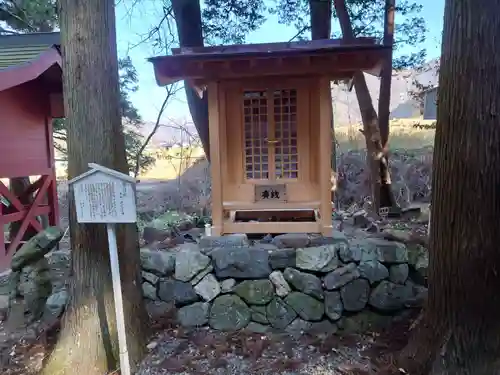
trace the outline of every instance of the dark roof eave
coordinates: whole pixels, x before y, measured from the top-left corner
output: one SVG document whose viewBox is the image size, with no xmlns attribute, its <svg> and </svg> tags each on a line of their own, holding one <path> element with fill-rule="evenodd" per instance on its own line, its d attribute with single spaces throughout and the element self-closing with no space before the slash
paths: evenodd
<svg viewBox="0 0 500 375">
<path fill-rule="evenodd" d="M 366 37 L 359 37 L 351 41 L 343 39 L 323 39 L 302 41 L 286 42 L 270 42 L 246 44 L 239 44 L 212 46 L 171 48 L 171 50 L 173 55 L 182 54 L 187 54 L 202 53 L 200 54 L 217 53 L 244 52 L 265 52 L 293 50 L 301 50 L 305 49 L 310 50 L 343 46 L 364 45 L 373 45 L 377 44 L 376 38 Z"/>
<path fill-rule="evenodd" d="M 264 52 L 266 51 L 238 52 L 206 53 L 178 54 L 174 55 L 158 56 L 148 58 L 148 61 L 154 64 L 163 61 L 167 62 L 174 59 L 187 61 L 192 60 L 209 61 L 225 59 L 259 58 L 279 58 L 306 55 L 314 55 L 331 54 L 347 52 L 365 52 L 379 50 L 385 50 L 393 47 L 376 44 L 374 45 L 353 45 L 338 46 L 326 48 L 308 49 L 295 49 Z"/>
<path fill-rule="evenodd" d="M 188 54 L 180 55 L 166 56 L 150 59 L 153 64 L 156 81 L 159 86 L 164 86 L 182 80 L 187 80 L 191 86 L 196 87 L 209 77 L 202 73 L 201 75 L 184 74 L 185 72 L 180 71 L 175 74 L 164 72 L 164 68 L 168 70 L 174 66 L 182 66 L 189 62 L 200 63 L 229 60 L 236 61 L 253 59 L 248 53 L 227 54 L 229 53 L 217 54 L 211 53 L 206 56 L 199 54 L 193 55 Z M 361 46 L 357 45 L 355 49 L 351 46 L 337 46 L 333 48 L 314 50 L 299 49 L 292 51 L 275 51 L 268 53 L 261 52 L 252 54 L 255 60 L 263 59 L 278 60 L 285 57 L 294 58 L 299 58 L 303 56 L 326 56 L 333 57 L 340 54 L 374 54 L 378 62 L 373 61 L 373 65 L 369 66 L 359 67 L 361 71 L 376 76 L 380 76 L 380 62 L 385 53 L 390 47 L 379 45 L 369 45 Z M 332 79 L 351 79 L 355 72 L 345 68 L 345 74 L 324 71 L 323 75 Z M 272 75 L 271 72 L 265 72 L 265 76 Z M 280 71 L 277 70 L 275 74 L 280 75 Z M 309 72 L 304 74 L 310 75 L 313 73 Z M 321 74 L 321 72 L 317 72 L 313 74 Z M 239 78 L 245 78 L 244 74 Z"/>
<path fill-rule="evenodd" d="M 60 45 L 61 41 L 60 32 L 43 32 L 41 33 L 32 33 L 22 34 L 6 35 L 0 36 L 0 47 L 7 47 L 29 45 Z"/>
</svg>

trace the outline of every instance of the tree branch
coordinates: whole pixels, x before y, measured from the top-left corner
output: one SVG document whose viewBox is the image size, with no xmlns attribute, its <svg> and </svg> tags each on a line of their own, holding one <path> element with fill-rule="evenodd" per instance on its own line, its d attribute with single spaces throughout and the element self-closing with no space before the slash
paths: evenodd
<svg viewBox="0 0 500 375">
<path fill-rule="evenodd" d="M 297 38 L 302 34 L 311 28 L 307 25 L 303 27 L 288 41 L 290 42 L 294 41 Z"/>
<path fill-rule="evenodd" d="M 5 7 L 1 7 L 0 10 L 8 15 L 13 18 L 27 26 L 30 30 L 34 32 L 38 31 L 34 26 L 29 23 L 25 10 L 20 7 L 17 1 L 11 1 L 12 6 L 14 7 L 20 12 L 24 14 L 25 18 L 21 18 L 21 17 L 13 13 Z"/>
<path fill-rule="evenodd" d="M 174 33 L 170 26 L 170 20 L 173 19 L 173 11 L 172 7 L 167 7 L 163 6 L 163 16 L 155 26 L 145 34 L 142 35 L 140 40 L 136 43 L 131 46 L 130 49 L 136 48 L 138 46 L 154 38 L 156 38 L 155 44 L 162 44 L 161 41 L 160 31 L 162 30 L 162 26 L 165 24 L 168 26 L 169 32 L 173 39 L 175 39 Z M 165 43 L 165 48 L 166 50 L 170 43 Z"/>
<path fill-rule="evenodd" d="M 175 94 L 179 90 L 178 86 L 174 84 L 167 87 L 167 93 L 158 113 L 156 121 L 154 126 L 151 132 L 146 138 L 144 142 L 137 153 L 135 163 L 134 173 L 134 177 L 137 178 L 141 166 L 140 159 L 144 151 L 148 145 L 154 135 L 157 131 L 160 126 L 160 121 L 164 111 L 169 101 Z"/>
</svg>

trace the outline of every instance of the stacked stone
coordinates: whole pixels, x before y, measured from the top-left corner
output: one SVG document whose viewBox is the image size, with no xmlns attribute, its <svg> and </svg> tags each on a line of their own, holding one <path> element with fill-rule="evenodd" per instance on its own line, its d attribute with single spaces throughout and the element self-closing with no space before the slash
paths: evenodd
<svg viewBox="0 0 500 375">
<path fill-rule="evenodd" d="M 366 326 L 365 318 L 383 317 L 410 307 L 420 305 L 426 293 L 426 288 L 413 280 L 422 280 L 415 272 L 414 263 L 418 263 L 421 271 L 423 263 L 422 256 L 412 257 L 404 244 L 375 238 L 348 241 L 340 232 L 331 237 L 312 237 L 305 234 L 289 234 L 277 236 L 267 241 L 251 243 L 245 235 L 234 235 L 219 237 L 204 237 L 196 244 L 185 244 L 172 251 L 141 250 L 144 297 L 153 300 L 174 303 L 178 309 L 178 320 L 183 326 L 192 327 L 208 325 L 215 329 L 229 331 L 246 328 L 255 332 L 265 332 L 269 330 L 296 332 L 333 333 L 339 328 L 348 329 L 353 321 Z"/>
<path fill-rule="evenodd" d="M 13 256 L 11 262 L 11 272 L 3 274 L 0 278 L 0 315 L 8 315 L 10 325 L 22 326 L 26 323 L 31 323 L 45 316 L 60 315 L 66 305 L 67 294 L 61 287 L 59 283 L 54 283 L 55 279 L 51 273 L 52 262 L 47 258 L 47 254 L 54 248 L 64 235 L 64 231 L 57 227 L 49 227 L 34 236 L 21 247 Z M 25 322 L 25 313 L 29 313 L 30 321 Z"/>
</svg>

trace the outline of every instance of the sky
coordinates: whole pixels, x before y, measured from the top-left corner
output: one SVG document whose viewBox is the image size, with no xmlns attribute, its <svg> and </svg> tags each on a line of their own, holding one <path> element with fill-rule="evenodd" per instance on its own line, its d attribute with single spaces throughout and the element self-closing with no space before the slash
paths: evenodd
<svg viewBox="0 0 500 375">
<path fill-rule="evenodd" d="M 167 52 L 155 49 L 151 42 L 141 43 L 149 31 L 157 25 L 162 16 L 161 6 L 163 1 L 147 0 L 119 0 L 116 11 L 118 49 L 119 57 L 130 56 L 138 74 L 139 82 L 139 90 L 131 95 L 132 102 L 138 109 L 144 121 L 155 122 L 166 94 L 165 88 L 158 87 L 155 80 L 152 64 L 147 61 L 148 57 L 160 54 L 167 54 Z M 429 59 L 438 57 L 440 53 L 441 35 L 443 23 L 444 0 L 415 0 L 423 5 L 422 16 L 425 18 L 428 30 L 425 45 Z M 270 16 L 261 28 L 247 37 L 247 43 L 279 42 L 288 41 L 296 34 L 296 29 L 292 26 L 280 25 L 274 16 Z M 183 90 L 180 90 L 164 111 L 160 122 L 164 123 L 171 119 L 190 121 L 190 116 Z M 396 25 L 398 15 L 396 13 Z M 133 3 L 137 4 L 132 8 Z"/>
</svg>

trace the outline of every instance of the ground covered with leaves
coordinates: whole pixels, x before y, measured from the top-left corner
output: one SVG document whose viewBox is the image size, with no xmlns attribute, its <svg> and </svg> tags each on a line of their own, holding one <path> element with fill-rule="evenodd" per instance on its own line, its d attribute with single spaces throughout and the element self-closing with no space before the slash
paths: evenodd
<svg viewBox="0 0 500 375">
<path fill-rule="evenodd" d="M 245 331 L 226 333 L 205 328 L 201 329 L 186 330 L 176 324 L 172 314 L 152 318 L 151 323 L 155 331 L 148 346 L 148 353 L 137 372 L 138 375 L 168 375 L 173 374 L 198 375 L 205 374 L 228 375 L 272 374 L 289 375 L 349 375 L 394 374 L 405 373 L 394 365 L 392 358 L 406 344 L 409 329 L 419 310 L 414 310 L 396 319 L 389 325 L 364 334 L 343 334 L 339 332 L 331 335 L 320 335 L 312 336 L 305 334 L 299 337 L 283 333 L 258 334 Z M 58 325 L 56 321 L 52 326 L 41 327 L 35 325 L 22 332 L 10 333 L 5 325 L 0 324 L 0 373 L 7 375 L 35 375 L 40 370 L 51 351 L 57 338 Z"/>
</svg>

